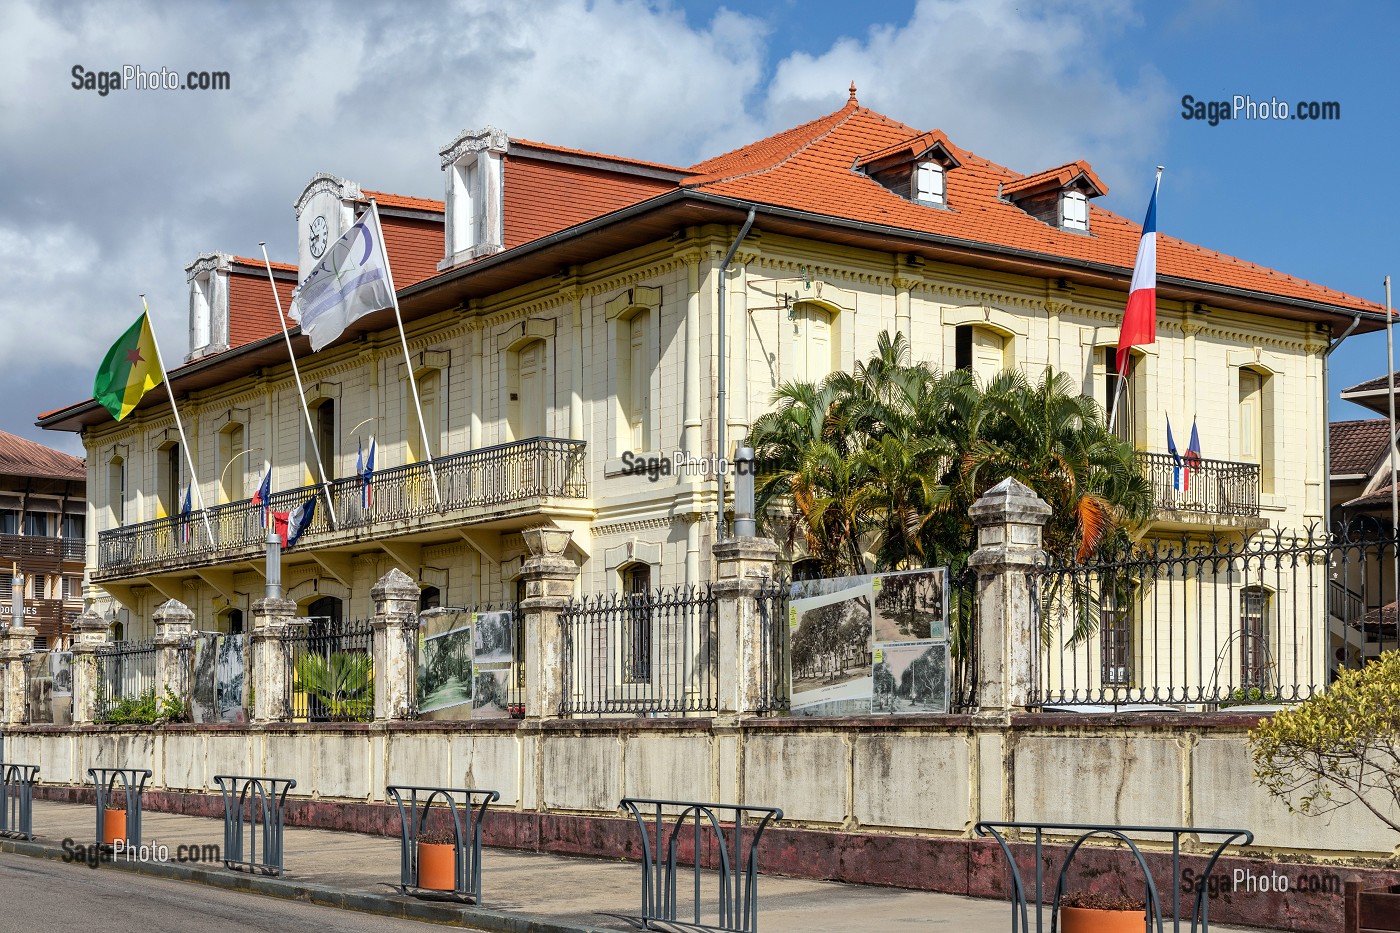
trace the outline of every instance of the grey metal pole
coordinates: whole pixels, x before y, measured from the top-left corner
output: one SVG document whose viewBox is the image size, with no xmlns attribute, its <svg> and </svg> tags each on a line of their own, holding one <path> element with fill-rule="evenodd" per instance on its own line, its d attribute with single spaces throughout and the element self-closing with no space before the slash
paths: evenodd
<svg viewBox="0 0 1400 933">
<path fill-rule="evenodd" d="M 736 472 L 735 487 L 735 510 L 734 533 L 735 537 L 752 537 L 757 535 L 755 515 L 755 450 L 746 444 L 737 448 L 734 459 Z"/>
<path fill-rule="evenodd" d="M 1396 486 L 1397 479 L 1396 466 L 1396 428 L 1393 323 L 1390 276 L 1386 275 L 1384 279 L 1386 298 L 1387 375 L 1388 393 L 1390 445 L 1389 458 L 1392 528 L 1393 532 L 1400 532 L 1400 492 Z M 1400 599 L 1400 548 L 1393 548 L 1392 599 Z"/>
<path fill-rule="evenodd" d="M 274 530 L 269 529 L 266 544 L 266 574 L 265 597 L 270 600 L 282 599 L 281 564 L 281 539 Z"/>
<path fill-rule="evenodd" d="M 718 333 L 719 353 L 717 381 L 717 438 L 716 449 L 722 462 L 724 453 L 727 416 L 727 402 L 726 379 L 727 374 L 726 317 L 727 270 L 740 245 L 749 233 L 755 218 L 756 208 L 751 207 L 744 223 L 721 265 L 718 284 Z M 716 540 L 724 540 L 724 522 L 725 470 L 720 467 L 717 471 L 718 488 Z"/>
<path fill-rule="evenodd" d="M 12 576 L 11 627 L 15 629 L 23 628 L 24 623 L 24 592 L 25 578 L 20 570 L 17 561 L 12 563 Z"/>
</svg>

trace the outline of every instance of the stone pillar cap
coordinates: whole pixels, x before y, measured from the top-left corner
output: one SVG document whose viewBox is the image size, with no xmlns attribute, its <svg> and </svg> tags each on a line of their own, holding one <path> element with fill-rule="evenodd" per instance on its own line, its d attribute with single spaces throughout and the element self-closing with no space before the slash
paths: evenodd
<svg viewBox="0 0 1400 933">
<path fill-rule="evenodd" d="M 1052 512 L 1051 507 L 1029 487 L 1012 477 L 1007 477 L 980 496 L 968 511 L 975 524 L 980 525 L 1010 522 L 1043 525 Z"/>
<path fill-rule="evenodd" d="M 194 619 L 194 614 L 190 608 L 178 600 L 169 599 L 155 610 L 152 618 L 159 622 L 165 619 L 172 619 L 177 621 L 190 620 Z"/>
<path fill-rule="evenodd" d="M 400 569 L 396 567 L 391 569 L 381 577 L 371 589 L 371 596 L 374 601 L 382 601 L 387 598 L 409 598 L 418 599 L 421 589 L 415 581 Z"/>
</svg>

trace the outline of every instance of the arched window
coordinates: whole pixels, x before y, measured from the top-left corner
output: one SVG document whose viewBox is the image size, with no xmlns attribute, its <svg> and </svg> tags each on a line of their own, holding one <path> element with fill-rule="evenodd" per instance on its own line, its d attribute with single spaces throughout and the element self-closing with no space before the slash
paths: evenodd
<svg viewBox="0 0 1400 933">
<path fill-rule="evenodd" d="M 424 450 L 424 430 L 420 430 L 408 380 L 404 379 L 403 386 L 407 407 L 404 421 L 410 462 L 422 462 L 436 456 L 440 451 L 441 378 L 438 369 L 425 369 L 415 373 L 423 424 L 431 449 Z"/>
<path fill-rule="evenodd" d="M 246 455 L 246 433 L 244 425 L 236 421 L 226 426 L 219 434 L 219 503 L 226 503 L 239 501 L 247 497 L 245 493 Z"/>
<path fill-rule="evenodd" d="M 836 310 L 826 304 L 813 301 L 800 301 L 794 307 L 792 314 L 793 340 L 793 374 L 796 381 L 818 384 L 837 368 L 838 348 Z"/>
<path fill-rule="evenodd" d="M 955 327 L 955 368 L 972 371 L 983 386 L 1003 369 L 1013 365 L 1007 358 L 1007 339 L 1001 332 L 988 327 L 967 324 Z"/>
<path fill-rule="evenodd" d="M 821 561 L 815 558 L 805 558 L 792 563 L 792 581 L 816 580 L 822 577 L 822 566 Z"/>
<path fill-rule="evenodd" d="M 546 344 L 544 340 L 532 340 L 510 354 L 506 405 L 508 430 L 512 441 L 529 439 L 544 435 L 546 404 Z"/>
<path fill-rule="evenodd" d="M 1273 379 L 1267 372 L 1245 367 L 1238 370 L 1238 402 L 1237 417 L 1238 455 L 1240 460 L 1258 465 L 1260 469 L 1260 491 L 1271 494 L 1275 489 L 1274 438 L 1275 431 L 1273 397 Z"/>
<path fill-rule="evenodd" d="M 419 601 L 419 611 L 423 612 L 441 607 L 441 593 L 439 588 L 435 586 L 428 586 L 421 589 Z"/>
</svg>

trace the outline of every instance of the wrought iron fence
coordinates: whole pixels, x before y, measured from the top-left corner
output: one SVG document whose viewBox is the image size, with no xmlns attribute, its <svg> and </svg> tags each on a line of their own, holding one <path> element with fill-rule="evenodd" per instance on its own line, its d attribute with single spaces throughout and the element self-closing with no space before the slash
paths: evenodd
<svg viewBox="0 0 1400 933">
<path fill-rule="evenodd" d="M 1137 458 L 1140 469 L 1151 484 L 1156 508 L 1221 515 L 1258 516 L 1261 467 L 1257 464 L 1194 458 L 1190 461 L 1165 453 L 1138 452 Z"/>
<path fill-rule="evenodd" d="M 966 568 L 959 573 L 950 573 L 949 588 L 948 624 L 950 657 L 949 712 L 971 712 L 977 708 L 977 662 L 978 658 L 977 617 L 979 586 L 977 572 L 972 568 Z"/>
<path fill-rule="evenodd" d="M 153 640 L 118 642 L 102 646 L 95 652 L 97 691 L 96 713 L 99 720 L 108 720 L 122 702 L 136 703 L 145 698 L 155 698 L 156 684 L 157 649 Z"/>
<path fill-rule="evenodd" d="M 586 498 L 585 441 L 540 437 L 433 459 L 441 505 L 435 496 L 427 462 L 375 471 L 367 496 L 360 476 L 336 479 L 329 484 L 329 496 L 341 527 L 359 527 L 541 497 Z M 262 506 L 249 499 L 208 508 L 209 525 L 207 530 L 201 514 L 174 516 L 99 532 L 98 565 L 100 572 L 129 572 L 173 562 L 184 564 L 259 552 L 266 546 Z M 313 497 L 318 504 L 310 524 L 303 533 L 308 542 L 333 529 L 325 488 L 315 485 L 271 493 L 268 509 L 284 512 Z"/>
<path fill-rule="evenodd" d="M 717 669 L 717 603 L 709 586 L 680 586 L 643 592 L 593 596 L 571 602 L 562 617 L 564 684 L 560 715 L 586 715 L 713 712 L 718 710 Z"/>
<path fill-rule="evenodd" d="M 785 579 L 775 579 L 765 582 L 756 598 L 761 640 L 759 711 L 764 712 L 784 712 L 791 710 L 791 698 L 789 669 L 790 659 L 790 638 L 789 615 L 791 584 Z"/>
<path fill-rule="evenodd" d="M 349 722 L 371 720 L 374 708 L 374 673 L 371 623 L 363 620 L 344 622 L 313 618 L 294 621 L 284 636 L 284 641 L 290 679 L 291 715 L 294 720 L 318 722 L 328 721 Z"/>
<path fill-rule="evenodd" d="M 1396 536 L 1393 529 L 1356 526 L 1329 533 L 1317 527 L 1298 534 L 1271 531 L 1250 539 L 1153 541 L 1101 554 L 1084 564 L 1050 559 L 1030 573 L 1033 609 L 1041 640 L 1037 660 L 1037 705 L 1173 704 L 1218 708 L 1241 704 L 1287 703 L 1306 699 L 1321 690 L 1339 665 L 1356 665 L 1397 644 L 1395 597 Z"/>
</svg>

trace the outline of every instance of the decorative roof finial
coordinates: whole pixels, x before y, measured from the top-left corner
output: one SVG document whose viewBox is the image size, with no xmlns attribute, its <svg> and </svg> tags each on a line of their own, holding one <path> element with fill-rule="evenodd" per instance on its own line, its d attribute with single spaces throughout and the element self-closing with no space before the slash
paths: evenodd
<svg viewBox="0 0 1400 933">
<path fill-rule="evenodd" d="M 857 102 L 857 93 L 855 81 L 852 79 L 849 89 L 849 101 L 853 103 Z"/>
</svg>

